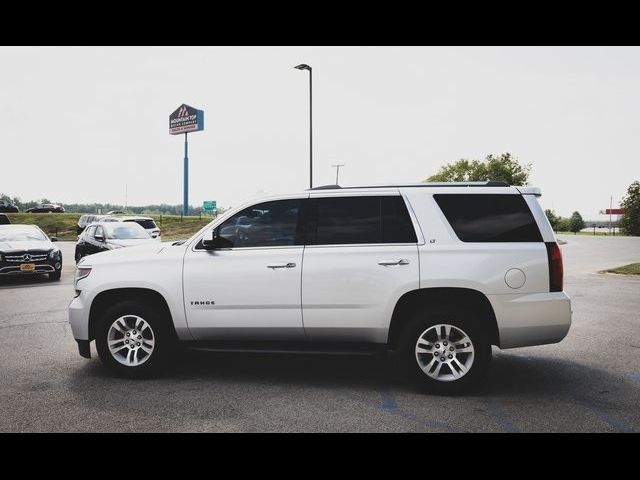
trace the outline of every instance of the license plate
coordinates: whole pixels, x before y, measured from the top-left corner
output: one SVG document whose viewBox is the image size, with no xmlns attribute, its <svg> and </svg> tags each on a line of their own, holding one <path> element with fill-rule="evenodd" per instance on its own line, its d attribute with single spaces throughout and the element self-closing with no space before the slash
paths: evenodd
<svg viewBox="0 0 640 480">
<path fill-rule="evenodd" d="M 31 272 L 35 271 L 36 265 L 32 263 L 30 264 L 21 264 L 20 267 L 21 272 Z"/>
</svg>

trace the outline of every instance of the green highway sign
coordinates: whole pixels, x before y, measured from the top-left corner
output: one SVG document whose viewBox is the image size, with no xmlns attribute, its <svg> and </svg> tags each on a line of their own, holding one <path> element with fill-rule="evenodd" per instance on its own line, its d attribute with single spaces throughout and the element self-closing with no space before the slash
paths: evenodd
<svg viewBox="0 0 640 480">
<path fill-rule="evenodd" d="M 217 202 L 215 201 L 204 201 L 203 204 L 203 210 L 209 212 L 211 212 L 217 210 Z"/>
</svg>

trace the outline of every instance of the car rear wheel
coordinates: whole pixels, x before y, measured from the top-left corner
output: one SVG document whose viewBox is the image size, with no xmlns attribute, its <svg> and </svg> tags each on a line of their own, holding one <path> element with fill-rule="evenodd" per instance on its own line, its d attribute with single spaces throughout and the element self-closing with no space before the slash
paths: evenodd
<svg viewBox="0 0 640 480">
<path fill-rule="evenodd" d="M 451 306 L 450 308 L 430 309 L 422 309 L 414 314 L 402 333 L 399 344 L 401 363 L 406 374 L 418 386 L 428 392 L 437 394 L 452 395 L 462 393 L 474 387 L 483 376 L 487 369 L 491 358 L 491 345 L 488 336 L 484 330 L 482 320 L 473 311 Z"/>
<path fill-rule="evenodd" d="M 133 301 L 124 301 L 108 309 L 102 317 L 96 335 L 96 347 L 100 358 L 104 365 L 120 376 L 131 378 L 142 378 L 154 376 L 162 372 L 172 355 L 175 345 L 175 335 L 170 325 L 170 320 L 161 311 L 148 305 Z"/>
</svg>

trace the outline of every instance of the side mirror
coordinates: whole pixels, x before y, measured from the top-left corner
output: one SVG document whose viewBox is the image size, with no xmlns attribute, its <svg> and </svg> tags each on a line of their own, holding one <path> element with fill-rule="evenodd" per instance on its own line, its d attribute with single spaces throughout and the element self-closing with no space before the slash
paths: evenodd
<svg viewBox="0 0 640 480">
<path fill-rule="evenodd" d="M 104 242 L 104 236 L 100 235 L 95 235 L 94 237 L 96 241 L 100 242 Z"/>
<path fill-rule="evenodd" d="M 58 238 L 56 237 L 50 237 L 50 241 L 53 242 L 58 242 Z"/>
<path fill-rule="evenodd" d="M 205 233 L 202 239 L 202 245 L 204 249 L 209 250 L 213 250 L 218 248 L 218 237 L 216 229 L 214 229 L 209 232 Z"/>
</svg>

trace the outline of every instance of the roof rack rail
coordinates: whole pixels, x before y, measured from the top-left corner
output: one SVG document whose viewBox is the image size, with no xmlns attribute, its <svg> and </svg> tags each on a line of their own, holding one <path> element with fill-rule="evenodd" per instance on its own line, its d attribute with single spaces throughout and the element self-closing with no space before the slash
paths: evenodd
<svg viewBox="0 0 640 480">
<path fill-rule="evenodd" d="M 322 186 L 314 187 L 307 190 L 324 190 L 337 189 L 341 189 L 342 187 L 338 185 L 324 185 Z"/>
<path fill-rule="evenodd" d="M 507 187 L 511 186 L 510 184 L 502 181 L 481 181 L 479 182 L 425 182 L 415 183 L 397 184 L 375 185 L 358 186 L 342 187 L 338 185 L 327 185 L 315 187 L 307 190 L 315 191 L 318 190 L 343 189 L 356 189 L 379 188 L 391 188 L 424 187 L 502 187 Z"/>
</svg>

